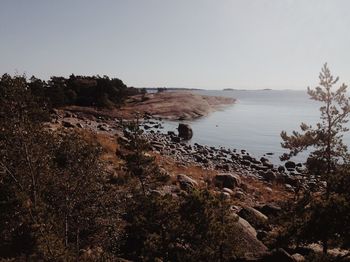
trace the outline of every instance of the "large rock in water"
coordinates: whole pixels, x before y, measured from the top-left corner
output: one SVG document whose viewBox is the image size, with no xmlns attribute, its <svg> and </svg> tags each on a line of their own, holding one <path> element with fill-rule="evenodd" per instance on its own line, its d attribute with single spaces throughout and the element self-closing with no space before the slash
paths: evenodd
<svg viewBox="0 0 350 262">
<path fill-rule="evenodd" d="M 183 138 L 183 139 L 187 140 L 191 139 L 193 135 L 193 131 L 191 127 L 189 126 L 191 125 L 180 123 L 178 127 L 179 137 Z"/>
</svg>

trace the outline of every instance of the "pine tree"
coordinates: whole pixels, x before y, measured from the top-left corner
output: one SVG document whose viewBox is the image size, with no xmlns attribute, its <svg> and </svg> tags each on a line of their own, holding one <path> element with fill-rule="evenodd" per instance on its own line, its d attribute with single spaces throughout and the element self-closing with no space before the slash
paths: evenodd
<svg viewBox="0 0 350 262">
<path fill-rule="evenodd" d="M 284 154 L 280 160 L 286 160 L 293 156 L 308 149 L 311 151 L 306 161 L 309 177 L 317 177 L 326 182 L 325 189 L 313 194 L 306 189 L 303 196 L 290 211 L 287 221 L 289 229 L 289 237 L 295 239 L 297 243 L 303 242 L 306 243 L 321 241 L 323 245 L 323 252 L 327 253 L 330 240 L 338 241 L 343 230 L 347 225 L 348 221 L 343 218 L 349 210 L 346 208 L 344 199 L 348 199 L 347 191 L 340 190 L 339 183 L 348 173 L 345 168 L 349 161 L 349 156 L 347 148 L 342 139 L 343 135 L 348 129 L 345 125 L 348 121 L 348 117 L 350 113 L 350 100 L 346 93 L 347 87 L 344 83 L 338 88 L 334 88 L 339 78 L 332 75 L 326 63 L 323 67 L 319 76 L 319 85 L 313 89 L 308 87 L 308 93 L 310 98 L 321 103 L 320 112 L 320 122 L 313 127 L 304 123 L 301 124 L 301 132 L 293 131 L 292 135 L 288 135 L 284 130 L 281 135 L 283 141 L 282 147 L 288 149 L 289 153 Z"/>
<path fill-rule="evenodd" d="M 124 137 L 119 139 L 118 141 L 122 148 L 124 152 L 120 155 L 125 161 L 126 168 L 129 174 L 140 182 L 142 192 L 145 196 L 150 189 L 160 182 L 163 182 L 167 179 L 165 175 L 161 173 L 159 168 L 155 161 L 155 158 L 148 153 L 150 146 L 148 141 L 143 136 L 143 131 L 139 125 L 139 120 L 137 119 L 136 121 L 132 121 L 125 124 L 123 129 Z M 121 154 L 118 151 L 117 154 Z"/>
</svg>

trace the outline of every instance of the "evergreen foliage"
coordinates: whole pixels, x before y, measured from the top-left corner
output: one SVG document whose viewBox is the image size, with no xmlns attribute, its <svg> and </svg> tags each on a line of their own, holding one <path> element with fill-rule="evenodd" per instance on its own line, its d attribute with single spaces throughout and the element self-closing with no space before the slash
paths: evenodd
<svg viewBox="0 0 350 262">
<path fill-rule="evenodd" d="M 288 135 L 284 130 L 281 134 L 283 140 L 282 147 L 288 149 L 289 153 L 282 156 L 282 159 L 288 159 L 307 149 L 311 151 L 306 161 L 309 175 L 309 179 L 318 179 L 325 182 L 325 187 L 318 192 L 313 193 L 306 189 L 300 199 L 289 205 L 289 211 L 284 217 L 285 225 L 285 230 L 283 239 L 298 245 L 318 242 L 322 243 L 324 253 L 327 253 L 330 244 L 338 246 L 338 245 L 347 246 L 349 241 L 347 230 L 350 224 L 349 221 L 350 212 L 349 205 L 350 195 L 348 191 L 350 174 L 348 170 L 349 155 L 346 146 L 342 140 L 343 133 L 349 130 L 345 125 L 348 121 L 348 117 L 350 113 L 350 101 L 347 95 L 347 87 L 344 83 L 338 88 L 333 87 L 339 81 L 339 77 L 333 77 L 326 63 L 321 71 L 319 78 L 320 80 L 319 86 L 313 89 L 308 88 L 308 93 L 311 99 L 315 100 L 321 103 L 320 112 L 320 122 L 313 127 L 304 123 L 301 124 L 301 132 L 293 131 L 292 135 Z"/>
<path fill-rule="evenodd" d="M 108 245 L 107 228 L 111 228 L 114 223 L 115 211 L 110 209 L 112 202 L 109 189 L 104 184 L 103 170 L 99 160 L 99 147 L 88 143 L 76 134 L 72 133 L 51 133 L 43 127 L 48 115 L 42 103 L 37 103 L 37 97 L 33 96 L 24 78 L 4 75 L 0 83 L 0 110 L 1 114 L 0 129 L 0 257 L 28 260 L 70 261 L 78 259 L 82 250 L 104 243 L 106 249 Z"/>
<path fill-rule="evenodd" d="M 32 76 L 27 84 L 33 95 L 42 98 L 46 98 L 53 107 L 58 107 L 68 105 L 88 106 L 105 107 L 110 108 L 119 106 L 130 96 L 145 92 L 144 91 L 134 88 L 126 86 L 120 79 L 114 78 L 95 76 L 76 76 L 72 74 L 68 78 L 52 76 L 49 81 L 44 81 Z"/>
</svg>

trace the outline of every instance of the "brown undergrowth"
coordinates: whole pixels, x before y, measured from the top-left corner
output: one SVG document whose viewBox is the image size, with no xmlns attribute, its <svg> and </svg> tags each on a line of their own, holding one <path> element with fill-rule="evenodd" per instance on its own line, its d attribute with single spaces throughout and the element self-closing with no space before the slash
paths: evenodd
<svg viewBox="0 0 350 262">
<path fill-rule="evenodd" d="M 274 183 L 270 184 L 253 177 L 240 175 L 242 182 L 242 188 L 247 196 L 247 198 L 237 202 L 248 202 L 250 204 L 260 204 L 264 203 L 284 201 L 293 197 L 293 195 L 285 190 L 282 184 Z M 169 156 L 165 156 L 154 152 L 151 152 L 159 166 L 167 171 L 171 176 L 171 181 L 176 184 L 176 178 L 178 174 L 184 174 L 192 178 L 197 181 L 200 187 L 213 187 L 211 182 L 214 176 L 218 174 L 218 171 L 204 168 L 198 165 L 185 165 L 182 163 L 176 161 Z M 86 130 L 82 130 L 78 131 L 90 142 L 96 142 L 101 146 L 103 151 L 100 159 L 107 163 L 110 169 L 120 170 L 122 161 L 115 153 L 118 148 L 117 137 L 103 133 L 97 133 Z"/>
</svg>

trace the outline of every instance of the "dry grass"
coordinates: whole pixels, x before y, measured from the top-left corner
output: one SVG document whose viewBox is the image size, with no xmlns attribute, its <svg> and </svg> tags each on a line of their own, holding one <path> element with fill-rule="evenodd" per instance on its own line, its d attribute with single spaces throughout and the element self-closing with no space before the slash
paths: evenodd
<svg viewBox="0 0 350 262">
<path fill-rule="evenodd" d="M 116 165 L 114 166 L 119 168 L 121 161 L 116 155 L 116 150 L 118 149 L 117 138 L 115 136 L 102 133 L 97 133 L 84 129 L 86 130 L 79 130 L 79 132 L 88 142 L 97 143 L 101 146 L 103 151 L 101 156 L 101 160 L 102 160 L 110 164 Z"/>
<path fill-rule="evenodd" d="M 293 197 L 292 193 L 287 192 L 282 184 L 272 183 L 274 184 L 268 184 L 253 177 L 242 177 L 242 181 L 244 182 L 247 187 L 246 191 L 249 193 L 255 194 L 256 198 L 256 201 L 261 203 L 276 202 L 284 201 Z"/>
<path fill-rule="evenodd" d="M 264 203 L 284 201 L 293 197 L 291 193 L 287 192 L 281 184 L 268 184 L 253 177 L 240 176 L 244 185 L 244 190 L 248 196 L 247 201 L 254 199 L 254 202 Z M 163 156 L 159 154 L 153 154 L 156 158 L 157 163 L 173 175 L 173 179 L 175 180 L 177 174 L 185 174 L 190 177 L 196 180 L 202 187 L 206 186 L 206 181 L 210 182 L 213 178 L 218 172 L 214 170 L 209 170 L 204 168 L 200 166 L 194 165 L 185 166 L 181 163 L 175 162 L 171 157 Z"/>
<path fill-rule="evenodd" d="M 244 191 L 248 197 L 244 200 L 242 202 L 248 201 L 250 205 L 252 202 L 259 203 L 277 202 L 284 201 L 293 197 L 291 193 L 287 192 L 281 184 L 269 184 L 263 181 L 261 181 L 253 177 L 241 176 L 243 184 Z M 184 174 L 196 180 L 201 187 L 206 187 L 218 172 L 214 170 L 209 170 L 197 165 L 183 165 L 182 163 L 174 161 L 172 157 L 151 152 L 159 166 L 165 169 L 171 176 L 172 182 L 176 183 L 176 178 L 178 174 Z M 102 147 L 103 151 L 101 159 L 116 169 L 120 168 L 122 161 L 115 153 L 118 148 L 117 138 L 115 136 L 106 134 L 92 132 L 87 130 L 81 130 L 79 131 L 87 141 L 97 143 Z"/>
</svg>

